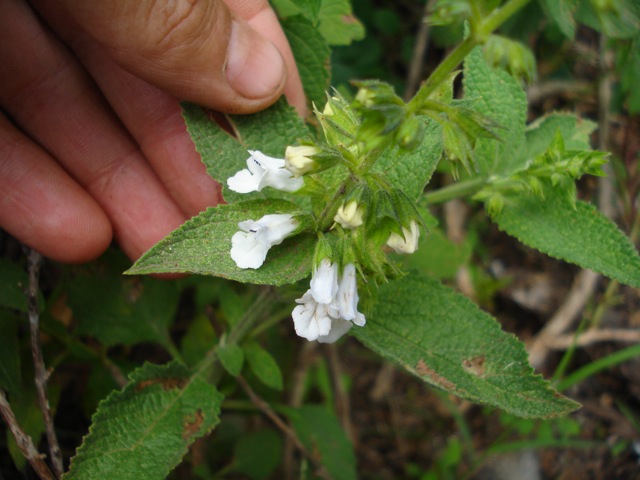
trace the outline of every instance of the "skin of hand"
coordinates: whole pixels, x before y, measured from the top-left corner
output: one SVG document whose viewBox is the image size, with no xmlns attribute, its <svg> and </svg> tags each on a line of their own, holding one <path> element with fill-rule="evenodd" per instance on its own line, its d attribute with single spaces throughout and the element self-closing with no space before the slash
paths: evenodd
<svg viewBox="0 0 640 480">
<path fill-rule="evenodd" d="M 220 186 L 208 176 L 181 119 L 179 98 L 225 113 L 254 113 L 274 103 L 283 92 L 302 116 L 307 110 L 299 76 L 288 42 L 267 0 L 114 0 L 109 2 L 94 0 L 5 0 L 0 3 L 0 227 L 28 246 L 57 261 L 75 263 L 91 260 L 101 254 L 114 238 L 129 257 L 135 259 L 187 219 L 220 201 Z"/>
</svg>

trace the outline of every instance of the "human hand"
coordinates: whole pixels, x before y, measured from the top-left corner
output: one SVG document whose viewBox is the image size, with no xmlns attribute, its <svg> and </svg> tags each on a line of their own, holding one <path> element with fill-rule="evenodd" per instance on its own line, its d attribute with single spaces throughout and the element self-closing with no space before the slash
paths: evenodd
<svg viewBox="0 0 640 480">
<path fill-rule="evenodd" d="M 306 105 L 299 77 L 288 43 L 267 0 L 183 0 L 159 2 L 151 0 L 76 1 L 8 0 L 0 3 L 0 109 L 0 155 L 0 228 L 50 258 L 64 262 L 84 262 L 101 254 L 114 238 L 133 260 L 187 219 L 220 200 L 219 186 L 208 176 L 183 124 L 178 99 L 185 99 L 219 111 L 231 113 L 250 113 L 269 107 L 283 92 L 302 115 Z"/>
</svg>

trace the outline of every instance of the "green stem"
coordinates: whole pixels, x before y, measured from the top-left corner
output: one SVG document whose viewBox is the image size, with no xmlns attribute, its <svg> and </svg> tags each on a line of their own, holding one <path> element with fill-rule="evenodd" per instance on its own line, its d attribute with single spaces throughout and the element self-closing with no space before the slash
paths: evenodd
<svg viewBox="0 0 640 480">
<path fill-rule="evenodd" d="M 478 23 L 477 29 L 472 29 L 468 37 L 453 50 L 438 66 L 424 83 L 420 89 L 408 104 L 408 108 L 409 112 L 414 113 L 418 111 L 429 97 L 449 76 L 472 50 L 476 46 L 484 42 L 488 36 L 513 15 L 527 4 L 531 0 L 510 0 L 503 6 L 494 10 L 487 18 Z"/>
<path fill-rule="evenodd" d="M 442 203 L 455 198 L 466 197 L 470 196 L 478 192 L 486 184 L 486 180 L 481 177 L 478 177 L 455 183 L 424 195 L 424 198 L 428 204 L 433 204 Z"/>
</svg>

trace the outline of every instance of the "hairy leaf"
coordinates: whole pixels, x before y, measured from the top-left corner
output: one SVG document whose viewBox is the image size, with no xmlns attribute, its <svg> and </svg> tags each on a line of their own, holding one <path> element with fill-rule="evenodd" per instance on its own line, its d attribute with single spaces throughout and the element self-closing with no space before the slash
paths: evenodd
<svg viewBox="0 0 640 480">
<path fill-rule="evenodd" d="M 270 156 L 283 158 L 286 146 L 293 144 L 302 139 L 308 137 L 308 132 L 302 121 L 293 108 L 288 105 L 285 99 L 281 99 L 269 109 L 252 115 L 228 115 L 224 117 L 233 131 L 234 137 L 219 127 L 213 119 L 212 115 L 198 106 L 186 103 L 181 104 L 188 131 L 200 154 L 209 174 L 223 186 L 224 196 L 227 202 L 258 198 L 278 197 L 283 194 L 270 188 L 248 194 L 241 194 L 231 191 L 226 185 L 227 179 L 246 167 L 246 161 L 249 157 L 247 150 L 258 150 Z"/>
<path fill-rule="evenodd" d="M 296 212 L 297 208 L 294 204 L 281 200 L 274 200 L 269 203 L 259 200 L 255 200 L 210 208 L 188 221 L 145 253 L 126 273 L 131 274 L 144 274 L 170 272 L 183 272 L 218 276 L 242 282 L 277 285 L 294 282 L 307 276 L 309 272 L 315 237 L 309 234 L 300 234 L 287 239 L 280 245 L 272 247 L 267 256 L 265 263 L 259 269 L 239 269 L 231 258 L 230 253 L 232 235 L 239 230 L 238 223 L 249 219 L 256 220 L 267 214 Z"/>
<path fill-rule="evenodd" d="M 573 13 L 576 7 L 576 0 L 541 0 L 541 3 L 547 13 L 563 34 L 569 39 L 573 40 L 575 36 L 575 31 L 576 25 L 573 17 Z"/>
<path fill-rule="evenodd" d="M 589 135 L 596 129 L 596 124 L 590 121 L 578 119 L 575 115 L 562 113 L 553 113 L 541 118 L 527 127 L 526 136 L 527 147 L 526 154 L 526 159 L 532 159 L 545 152 L 553 140 L 558 131 L 561 135 L 564 143 L 564 147 L 568 150 L 590 150 Z"/>
<path fill-rule="evenodd" d="M 401 189 L 412 200 L 417 200 L 430 180 L 442 153 L 442 139 L 440 126 L 437 122 L 423 118 L 419 119 L 425 122 L 425 133 L 422 143 L 416 150 L 406 151 L 398 148 L 388 149 L 376 163 L 372 171 L 382 174 L 386 180 L 396 187 Z"/>
<path fill-rule="evenodd" d="M 485 176 L 495 175 L 506 176 L 523 167 L 526 160 L 523 150 L 524 145 L 527 104 L 526 96 L 522 88 L 514 78 L 503 70 L 493 69 L 487 65 L 480 48 L 476 48 L 466 59 L 464 65 L 464 86 L 465 98 L 471 102 L 470 106 L 481 114 L 490 118 L 504 128 L 497 131 L 501 141 L 490 138 L 477 138 L 475 151 L 476 161 L 480 173 Z"/>
<path fill-rule="evenodd" d="M 170 364 L 162 366 L 147 364 L 130 374 L 130 383 L 121 391 L 115 392 L 101 402 L 92 422 L 89 432 L 71 463 L 69 472 L 63 476 L 64 480 L 78 479 L 163 480 L 180 461 L 193 441 L 212 430 L 217 423 L 222 396 L 214 387 L 179 364 Z"/>
<path fill-rule="evenodd" d="M 640 256 L 631 242 L 618 227 L 597 210 L 593 205 L 578 200 L 575 210 L 558 190 L 548 189 L 543 200 L 536 196 L 525 195 L 509 199 L 500 213 L 494 219 L 500 228 L 529 246 L 537 249 L 553 257 L 565 260 L 600 273 L 634 287 L 640 287 Z"/>
<path fill-rule="evenodd" d="M 378 300 L 364 328 L 356 329 L 355 336 L 367 346 L 384 357 L 399 364 L 428 383 L 446 391 L 473 401 L 489 404 L 523 417 L 548 417 L 567 413 L 578 407 L 575 403 L 555 392 L 541 377 L 534 374 L 523 345 L 512 335 L 502 331 L 497 322 L 468 299 L 428 277 L 413 274 L 380 287 Z"/>
<path fill-rule="evenodd" d="M 312 23 L 301 15 L 285 19 L 281 23 L 293 52 L 303 85 L 307 100 L 319 108 L 323 106 L 326 100 L 326 91 L 329 86 L 329 74 L 328 67 L 330 51 L 324 39 Z"/>
<path fill-rule="evenodd" d="M 323 0 L 321 6 L 319 15 L 320 23 L 319 30 L 329 45 L 348 45 L 357 40 L 361 40 L 364 36 L 365 32 L 364 27 L 360 22 L 353 14 L 351 8 L 351 2 L 348 0 Z"/>
</svg>

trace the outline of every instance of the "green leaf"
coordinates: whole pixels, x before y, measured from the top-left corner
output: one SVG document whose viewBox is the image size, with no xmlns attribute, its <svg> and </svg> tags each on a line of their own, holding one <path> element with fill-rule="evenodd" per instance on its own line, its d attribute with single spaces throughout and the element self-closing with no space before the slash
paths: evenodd
<svg viewBox="0 0 640 480">
<path fill-rule="evenodd" d="M 319 108 L 323 106 L 326 101 L 326 91 L 329 86 L 329 73 L 328 68 L 330 51 L 323 37 L 308 19 L 300 15 L 284 19 L 281 24 L 291 47 L 302 82 L 307 100 Z"/>
<path fill-rule="evenodd" d="M 195 317 L 181 341 L 181 353 L 184 360 L 188 365 L 196 365 L 199 361 L 203 359 L 206 354 L 216 342 L 216 334 L 208 317 L 202 313 L 195 316 Z"/>
<path fill-rule="evenodd" d="M 24 267 L 5 258 L 0 258 L 0 284 L 3 286 L 0 289 L 0 307 L 5 307 L 23 312 L 27 312 L 27 303 L 26 290 L 28 286 L 28 275 Z M 39 301 L 38 301 L 40 308 L 44 304 L 42 294 L 38 294 Z"/>
<path fill-rule="evenodd" d="M 513 335 L 503 332 L 496 321 L 468 299 L 428 277 L 413 274 L 380 287 L 377 303 L 364 328 L 355 329 L 354 335 L 367 346 L 384 357 L 397 363 L 428 383 L 469 400 L 489 404 L 523 417 L 547 417 L 565 414 L 575 409 L 577 405 L 554 391 L 540 376 L 534 374 L 523 345 Z"/>
<path fill-rule="evenodd" d="M 78 276 L 69 287 L 68 304 L 73 311 L 76 322 L 75 334 L 92 336 L 108 347 L 117 344 L 131 345 L 146 341 L 159 343 L 170 348 L 171 342 L 168 331 L 178 306 L 179 292 L 174 283 L 148 278 L 141 279 L 133 278 L 123 278 L 121 274 L 95 272 L 92 276 L 84 275 Z"/>
<path fill-rule="evenodd" d="M 617 226 L 590 204 L 582 201 L 577 201 L 575 210 L 564 198 L 562 192 L 552 189 L 547 189 L 544 200 L 536 196 L 525 195 L 508 199 L 501 213 L 495 216 L 494 220 L 502 230 L 517 238 L 523 243 L 553 257 L 561 259 L 600 273 L 634 287 L 640 287 L 640 256 L 631 242 Z"/>
<path fill-rule="evenodd" d="M 319 31 L 326 40 L 328 44 L 334 46 L 351 44 L 354 40 L 360 40 L 364 38 L 365 32 L 363 25 L 352 13 L 351 4 L 349 0 L 323 0 L 319 15 L 320 24 Z"/>
<path fill-rule="evenodd" d="M 252 371 L 261 382 L 267 386 L 276 390 L 281 391 L 283 387 L 283 383 L 282 374 L 277 363 L 269 352 L 256 343 L 249 343 L 244 349 L 247 362 Z"/>
<path fill-rule="evenodd" d="M 241 194 L 231 191 L 226 185 L 227 179 L 246 167 L 246 161 L 249 157 L 247 150 L 257 150 L 274 157 L 283 158 L 286 146 L 293 144 L 300 140 L 309 136 L 308 131 L 294 109 L 282 98 L 267 110 L 251 115 L 229 115 L 225 117 L 234 133 L 235 138 L 220 128 L 209 113 L 198 106 L 187 103 L 182 103 L 183 113 L 188 131 L 200 154 L 209 174 L 223 186 L 224 199 L 228 202 L 258 198 L 278 197 L 283 194 L 270 188 L 249 194 Z"/>
<path fill-rule="evenodd" d="M 228 373 L 235 377 L 236 377 L 241 373 L 244 361 L 244 354 L 242 348 L 235 344 L 228 344 L 219 348 L 217 352 L 222 365 Z"/>
<path fill-rule="evenodd" d="M 211 431 L 217 423 L 222 396 L 214 387 L 184 367 L 174 363 L 162 366 L 147 364 L 130 374 L 130 382 L 122 391 L 114 392 L 102 402 L 93 418 L 89 432 L 71 463 L 69 472 L 63 476 L 64 480 L 81 479 L 162 480 L 180 461 L 193 441 Z"/>
<path fill-rule="evenodd" d="M 540 0 L 541 3 L 547 14 L 553 21 L 567 38 L 573 40 L 575 36 L 575 31 L 576 25 L 573 17 L 573 13 L 576 7 L 576 0 Z"/>
<path fill-rule="evenodd" d="M 411 200 L 415 200 L 423 193 L 424 187 L 428 184 L 440 158 L 442 151 L 442 138 L 440 125 L 435 121 L 420 117 L 425 124 L 425 134 L 421 145 L 416 149 L 408 152 L 399 148 L 387 149 L 375 165 L 372 171 L 382 175 L 390 183 L 403 191 Z"/>
<path fill-rule="evenodd" d="M 478 46 L 465 60 L 463 84 L 466 99 L 471 102 L 470 106 L 483 115 L 488 117 L 504 128 L 498 131 L 501 141 L 488 138 L 477 138 L 475 153 L 477 165 L 481 174 L 487 177 L 493 175 L 506 176 L 523 167 L 527 158 L 523 155 L 527 106 L 526 96 L 521 86 L 505 71 L 490 68 L 485 61 L 481 50 Z"/>
<path fill-rule="evenodd" d="M 552 142 L 557 132 L 561 134 L 566 150 L 590 150 L 590 146 L 589 135 L 594 131 L 597 126 L 595 123 L 587 120 L 578 119 L 575 115 L 555 112 L 537 120 L 528 126 L 526 130 L 526 159 L 532 159 L 544 153 Z"/>
<path fill-rule="evenodd" d="M 218 276 L 242 282 L 277 285 L 292 283 L 309 275 L 311 259 L 315 243 L 315 236 L 308 234 L 300 234 L 287 239 L 281 244 L 271 248 L 263 265 L 257 269 L 240 269 L 230 257 L 231 241 L 232 235 L 239 230 L 237 223 L 251 219 L 257 220 L 266 214 L 296 212 L 297 208 L 294 204 L 281 200 L 273 200 L 267 203 L 261 200 L 255 200 L 210 208 L 188 221 L 145 253 L 126 273 L 130 274 L 169 273 L 183 272 Z"/>
<path fill-rule="evenodd" d="M 318 20 L 321 7 L 323 0 L 291 0 L 291 3 L 295 4 L 296 7 L 298 7 L 305 17 L 309 19 L 315 26 Z"/>
<path fill-rule="evenodd" d="M 0 389 L 10 393 L 19 394 L 21 387 L 21 368 L 20 353 L 18 337 L 18 329 L 19 319 L 10 313 L 0 309 L 0 326 L 2 333 L 0 336 Z"/>
<path fill-rule="evenodd" d="M 268 478 L 280 463 L 283 445 L 282 438 L 279 434 L 272 430 L 261 430 L 261 431 L 250 433 L 242 437 L 235 446 L 234 454 L 233 471 L 247 475 L 251 480 L 260 480 Z"/>
<path fill-rule="evenodd" d="M 323 406 L 313 405 L 306 405 L 296 409 L 288 408 L 284 411 L 289 418 L 298 436 L 309 451 L 313 452 L 329 474 L 330 478 L 337 480 L 353 480 L 357 478 L 355 457 L 352 444 L 348 440 L 335 415 L 330 410 Z"/>
<path fill-rule="evenodd" d="M 636 0 L 607 0 L 605 1 L 582 1 L 578 3 L 578 7 L 576 11 L 576 19 L 584 24 L 613 38 L 630 38 L 636 35 L 640 29 L 640 3 Z"/>
</svg>

